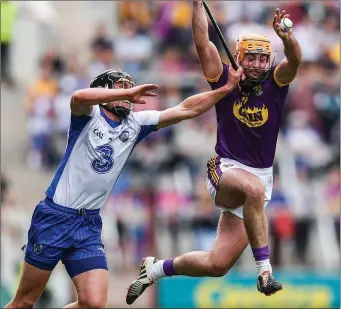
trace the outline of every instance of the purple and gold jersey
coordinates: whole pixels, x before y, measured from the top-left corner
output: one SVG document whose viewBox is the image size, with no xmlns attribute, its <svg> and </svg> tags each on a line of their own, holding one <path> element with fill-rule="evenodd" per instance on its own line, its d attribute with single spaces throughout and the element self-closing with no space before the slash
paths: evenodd
<svg viewBox="0 0 341 309">
<path fill-rule="evenodd" d="M 238 87 L 215 105 L 218 125 L 217 132 L 217 143 L 215 149 L 216 153 L 221 157 L 235 160 L 241 163 L 254 168 L 267 168 L 273 165 L 277 141 L 284 103 L 288 93 L 289 85 L 281 85 L 275 80 L 274 73 L 276 67 L 273 67 L 265 81 L 263 83 L 253 87 L 243 88 Z M 226 84 L 228 80 L 228 65 L 223 64 L 223 72 L 216 81 L 208 80 L 212 89 L 216 89 Z"/>
</svg>

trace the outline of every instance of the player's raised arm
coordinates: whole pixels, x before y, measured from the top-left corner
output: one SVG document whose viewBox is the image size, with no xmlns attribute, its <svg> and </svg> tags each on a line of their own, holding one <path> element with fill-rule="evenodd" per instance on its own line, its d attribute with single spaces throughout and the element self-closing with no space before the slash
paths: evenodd
<svg viewBox="0 0 341 309">
<path fill-rule="evenodd" d="M 274 74 L 274 78 L 279 86 L 283 86 L 287 85 L 292 82 L 295 77 L 297 73 L 299 68 L 303 61 L 302 56 L 302 52 L 299 44 L 295 38 L 291 29 L 287 32 L 283 32 L 281 29 L 280 24 L 281 19 L 290 17 L 285 11 L 280 12 L 280 11 L 277 7 L 273 22 L 273 27 L 278 36 L 282 39 L 284 47 L 284 52 L 286 57 L 281 62 L 277 67 Z"/>
<path fill-rule="evenodd" d="M 234 70 L 231 66 L 229 69 L 229 79 L 227 84 L 221 87 L 214 90 L 195 95 L 188 98 L 178 105 L 174 107 L 165 110 L 161 112 L 159 121 L 158 128 L 162 128 L 179 122 L 183 120 L 194 118 L 207 111 L 212 108 L 215 104 L 228 94 L 233 91 L 239 83 L 241 78 L 243 74 L 243 69 L 239 67 L 238 71 L 234 71 Z"/>
<path fill-rule="evenodd" d="M 95 88 L 88 88 L 80 90 L 75 91 L 72 96 L 70 105 L 72 113 L 77 116 L 85 115 L 89 115 L 92 110 L 92 106 L 95 105 L 102 104 L 114 101 L 127 100 L 132 103 L 143 104 L 147 103 L 140 97 L 145 96 L 156 96 L 156 94 L 150 91 L 157 89 L 159 87 L 154 84 L 147 84 L 138 86 L 128 89 L 117 89 Z"/>
<path fill-rule="evenodd" d="M 204 75 L 208 81 L 214 82 L 218 80 L 223 70 L 220 56 L 218 51 L 215 45 L 209 40 L 208 27 L 208 22 L 205 10 L 202 4 L 202 1 L 194 0 L 193 2 L 192 25 L 193 38 L 200 61 Z"/>
</svg>

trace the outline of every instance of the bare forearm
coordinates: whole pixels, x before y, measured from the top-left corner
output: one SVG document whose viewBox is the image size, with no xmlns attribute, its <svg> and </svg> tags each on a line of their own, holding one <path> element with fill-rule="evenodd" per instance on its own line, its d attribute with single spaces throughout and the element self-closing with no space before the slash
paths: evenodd
<svg viewBox="0 0 341 309">
<path fill-rule="evenodd" d="M 73 93 L 72 98 L 77 104 L 81 104 L 90 105 L 90 106 L 109 102 L 119 100 L 129 100 L 130 96 L 128 95 L 130 94 L 129 89 L 117 89 L 95 88 L 88 88 L 86 89 L 79 90 Z"/>
<path fill-rule="evenodd" d="M 186 110 L 188 114 L 188 118 L 192 118 L 196 117 L 205 112 L 209 110 L 219 101 L 229 93 L 225 90 L 222 90 L 222 88 L 218 88 L 218 89 L 212 91 L 206 92 L 192 96 L 188 98 L 180 104 L 182 109 Z"/>
<path fill-rule="evenodd" d="M 193 39 L 196 46 L 198 48 L 207 46 L 207 45 L 209 41 L 208 26 L 208 22 L 204 8 L 201 1 L 193 1 L 192 27 L 193 35 Z"/>
<path fill-rule="evenodd" d="M 296 64 L 301 64 L 303 60 L 302 57 L 302 53 L 301 48 L 299 44 L 293 34 L 294 33 L 290 33 L 287 40 L 283 40 L 284 48 L 284 52 L 286 57 L 289 62 Z"/>
</svg>

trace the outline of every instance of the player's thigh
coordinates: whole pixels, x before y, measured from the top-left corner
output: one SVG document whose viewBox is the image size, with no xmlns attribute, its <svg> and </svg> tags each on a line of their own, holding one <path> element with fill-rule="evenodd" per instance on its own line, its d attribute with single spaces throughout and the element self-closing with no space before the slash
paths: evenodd
<svg viewBox="0 0 341 309">
<path fill-rule="evenodd" d="M 77 291 L 78 297 L 78 301 L 81 306 L 85 308 L 104 308 L 106 304 L 107 300 L 108 284 L 108 271 L 104 269 L 92 269 L 92 270 L 82 273 L 72 278 L 72 280 L 75 285 Z M 81 262 L 81 260 L 77 262 Z"/>
<path fill-rule="evenodd" d="M 217 235 L 210 253 L 210 258 L 213 264 L 213 266 L 217 271 L 219 273 L 226 273 L 234 265 L 241 255 L 246 248 L 249 243 L 243 219 L 229 212 L 221 213 L 218 225 L 217 231 Z"/>
<path fill-rule="evenodd" d="M 51 275 L 52 271 L 44 270 L 38 268 L 25 262 L 24 263 L 23 268 L 20 280 L 18 289 L 13 301 L 13 305 L 18 307 L 25 308 L 33 306 L 37 302 L 41 295 Z"/>
<path fill-rule="evenodd" d="M 236 168 L 225 170 L 221 176 L 219 180 L 219 184 L 215 200 L 216 205 L 222 206 L 228 208 L 235 208 L 239 207 L 243 205 L 248 194 L 260 194 L 264 195 L 264 186 L 261 180 L 256 176 L 242 169 Z"/>
</svg>

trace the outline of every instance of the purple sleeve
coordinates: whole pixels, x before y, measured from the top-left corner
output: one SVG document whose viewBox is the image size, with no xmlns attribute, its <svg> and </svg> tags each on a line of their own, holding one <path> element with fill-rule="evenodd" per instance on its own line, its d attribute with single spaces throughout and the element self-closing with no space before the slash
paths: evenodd
<svg viewBox="0 0 341 309">
<path fill-rule="evenodd" d="M 276 97 L 277 98 L 276 101 L 278 105 L 282 108 L 285 103 L 288 93 L 290 84 L 283 86 L 280 87 L 277 83 L 274 76 L 274 73 L 277 66 L 273 66 L 270 73 L 268 78 L 272 79 L 271 80 L 271 83 L 275 86 L 273 86 L 277 94 Z"/>
<path fill-rule="evenodd" d="M 208 80 L 207 80 L 210 85 L 212 89 L 213 90 L 217 89 L 225 85 L 228 81 L 228 76 L 229 66 L 227 64 L 223 63 L 223 69 L 222 73 L 217 81 L 215 82 Z"/>
<path fill-rule="evenodd" d="M 279 90 L 281 94 L 282 93 L 288 92 L 288 91 L 290 84 L 283 86 L 280 87 L 277 83 L 275 79 L 274 73 L 275 75 L 275 70 L 277 67 L 278 66 L 273 66 L 270 73 L 270 77 L 273 83 L 273 85 L 274 83 Z"/>
<path fill-rule="evenodd" d="M 270 73 L 270 77 L 272 81 L 278 88 L 283 90 L 284 91 L 288 89 L 290 84 L 280 87 L 277 83 L 275 79 L 274 73 L 275 75 L 275 70 L 278 66 L 277 64 L 275 67 L 274 65 L 271 69 Z"/>
</svg>

